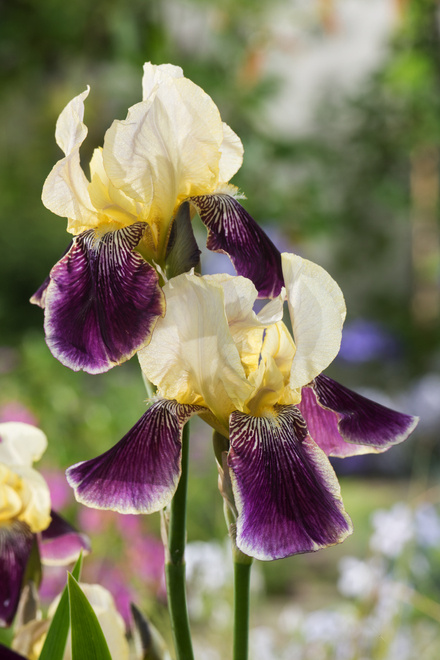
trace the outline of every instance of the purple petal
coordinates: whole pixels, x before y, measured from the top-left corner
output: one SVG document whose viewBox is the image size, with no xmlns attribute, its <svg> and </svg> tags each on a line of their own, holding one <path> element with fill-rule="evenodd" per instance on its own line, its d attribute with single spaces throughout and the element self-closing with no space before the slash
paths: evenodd
<svg viewBox="0 0 440 660">
<path fill-rule="evenodd" d="M 382 452 L 406 439 L 418 424 L 418 418 L 398 412 L 370 400 L 352 391 L 326 376 L 321 374 L 309 385 L 316 397 L 316 402 L 307 387 L 302 389 L 303 400 L 299 406 L 306 420 L 310 433 L 320 447 L 329 455 L 342 457 L 363 453 Z M 362 446 L 361 447 L 343 446 L 344 442 Z"/>
<path fill-rule="evenodd" d="M 16 612 L 20 596 L 22 584 L 26 567 L 32 548 L 34 536 L 26 524 L 19 522 L 14 522 L 9 525 L 0 526 L 0 626 L 8 626 L 11 624 Z"/>
<path fill-rule="evenodd" d="M 86 554 L 90 552 L 90 542 L 87 536 L 78 532 L 78 531 L 58 514 L 52 510 L 51 513 L 51 522 L 48 528 L 41 533 L 41 540 L 39 546 L 42 562 L 47 565 L 64 565 L 76 561 L 81 551 Z"/>
<path fill-rule="evenodd" d="M 239 514 L 237 521 L 237 545 L 246 555 L 265 560 L 277 559 L 300 553 L 309 552 L 343 541 L 351 531 L 351 522 L 344 510 L 340 497 L 339 485 L 328 459 L 307 434 L 307 427 L 296 406 L 275 406 L 271 417 L 255 417 L 237 412 L 232 413 L 230 420 L 230 437 L 231 447 L 228 459 L 236 503 Z"/>
<path fill-rule="evenodd" d="M 4 646 L 5 645 L 0 644 L 0 656 L 1 660 L 26 660 L 25 656 L 21 655 L 9 648 Z"/>
<path fill-rule="evenodd" d="M 66 473 L 69 484 L 75 489 L 75 495 L 78 501 L 91 507 L 114 510 L 124 513 L 150 513 L 160 510 L 170 502 L 178 485 L 181 467 L 181 436 L 183 426 L 192 415 L 207 410 L 198 406 L 179 404 L 175 401 L 161 400 L 153 404 L 130 431 L 110 450 L 94 459 L 77 464 L 69 468 Z"/>
<path fill-rule="evenodd" d="M 198 196 L 191 199 L 208 231 L 207 248 L 215 252 L 223 252 L 228 254 L 238 274 L 248 278 L 254 283 L 261 298 L 278 296 L 284 284 L 281 262 L 281 254 L 263 230 L 247 212 L 233 197 L 226 194 L 216 194 L 205 196 Z"/>
<path fill-rule="evenodd" d="M 30 303 L 38 306 L 43 309 L 45 308 L 46 292 L 51 280 L 50 275 L 49 275 L 40 286 L 30 299 Z M 71 240 L 67 248 L 64 252 L 62 256 L 63 258 L 67 254 L 72 246 L 73 242 Z"/>
<path fill-rule="evenodd" d="M 45 292 L 45 323 L 46 341 L 52 353 L 65 365 L 76 371 L 82 369 L 90 373 L 101 373 L 129 358 L 148 341 L 158 318 L 164 314 L 164 299 L 156 271 L 134 249 L 140 241 L 145 227 L 145 223 L 137 223 L 119 230 L 108 232 L 98 239 L 94 230 L 89 230 L 76 237 L 70 250 L 53 268 L 50 274 L 51 281 Z"/>
</svg>

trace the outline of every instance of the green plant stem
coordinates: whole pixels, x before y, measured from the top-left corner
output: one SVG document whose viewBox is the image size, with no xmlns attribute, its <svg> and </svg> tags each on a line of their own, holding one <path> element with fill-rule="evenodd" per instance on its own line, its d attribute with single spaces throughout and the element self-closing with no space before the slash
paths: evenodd
<svg viewBox="0 0 440 660">
<path fill-rule="evenodd" d="M 188 473 L 189 435 L 189 424 L 187 423 L 183 429 L 182 440 L 182 450 L 181 475 L 177 489 L 170 506 L 170 510 L 168 534 L 168 550 L 165 568 L 168 600 L 168 605 L 177 660 L 194 660 L 186 599 L 185 566 L 184 556 L 186 539 L 186 508 Z"/>
<path fill-rule="evenodd" d="M 247 660 L 248 656 L 249 620 L 250 588 L 251 562 L 244 563 L 234 560 L 234 625 L 233 660 Z"/>
</svg>

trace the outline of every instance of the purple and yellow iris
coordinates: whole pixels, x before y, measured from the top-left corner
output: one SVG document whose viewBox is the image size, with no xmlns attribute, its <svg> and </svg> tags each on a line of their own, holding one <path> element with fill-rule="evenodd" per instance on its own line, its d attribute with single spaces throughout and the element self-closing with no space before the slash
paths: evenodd
<svg viewBox="0 0 440 660">
<path fill-rule="evenodd" d="M 88 539 L 78 532 L 74 528 L 51 509 L 49 489 L 44 479 L 31 465 L 41 457 L 47 446 L 47 438 L 41 430 L 31 425 L 18 422 L 0 423 L 0 626 L 10 625 L 16 612 L 27 566 L 35 541 L 37 541 L 40 557 L 45 564 L 62 565 L 70 563 L 78 557 L 81 550 L 86 552 L 90 549 Z"/>
<path fill-rule="evenodd" d="M 370 452 L 382 452 L 405 439 L 414 428 L 418 419 L 385 408 L 354 393 L 322 374 L 338 353 L 345 314 L 345 303 L 339 287 L 324 269 L 295 255 L 282 254 L 282 272 L 285 288 L 257 314 L 252 309 L 259 291 L 248 278 L 220 275 L 199 277 L 192 273 L 179 275 L 165 283 L 166 315 L 158 320 L 150 343 L 139 351 L 140 364 L 146 378 L 157 387 L 157 398 L 137 423 L 117 445 L 99 457 L 71 467 L 66 473 L 78 500 L 88 506 L 111 509 L 126 513 L 153 513 L 170 503 L 180 478 L 182 427 L 192 415 L 197 414 L 225 438 L 227 449 L 225 466 L 231 485 L 236 513 L 236 545 L 245 554 L 265 561 L 311 551 L 343 541 L 353 528 L 342 502 L 339 485 L 327 456 L 348 456 Z M 288 301 L 293 337 L 282 320 L 284 300 Z"/>
<path fill-rule="evenodd" d="M 65 255 L 52 269 L 48 278 L 30 300 L 44 309 L 46 341 L 53 355 L 71 369 L 101 373 L 128 359 L 149 342 L 157 321 L 166 313 L 161 274 L 174 275 L 188 271 L 198 263 L 199 251 L 193 239 L 189 238 L 191 214 L 197 211 L 208 230 L 208 248 L 229 254 L 239 274 L 251 278 L 262 297 L 277 295 L 282 285 L 280 253 L 237 200 L 237 189 L 228 183 L 242 164 L 243 149 L 240 139 L 222 120 L 213 100 L 199 87 L 184 77 L 181 68 L 170 65 L 153 66 L 149 63 L 144 66 L 142 101 L 130 108 L 126 120 L 114 122 L 106 133 L 103 148 L 96 149 L 90 163 L 90 181 L 80 166 L 80 147 L 88 131 L 82 120 L 88 89 L 71 101 L 57 119 L 56 140 L 65 155 L 54 167 L 44 185 L 42 198 L 46 207 L 56 214 L 68 219 L 67 231 L 75 236 Z"/>
</svg>

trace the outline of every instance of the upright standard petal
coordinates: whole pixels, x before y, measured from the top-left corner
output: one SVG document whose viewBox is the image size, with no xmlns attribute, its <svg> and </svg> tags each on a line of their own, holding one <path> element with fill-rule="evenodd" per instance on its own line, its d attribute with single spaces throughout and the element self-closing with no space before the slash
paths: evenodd
<svg viewBox="0 0 440 660">
<path fill-rule="evenodd" d="M 33 542 L 33 535 L 26 524 L 18 522 L 14 522 L 10 524 L 0 526 L 0 626 L 8 626 L 11 624 L 16 612 L 20 595 L 24 575 L 27 563 L 30 556 Z"/>
<path fill-rule="evenodd" d="M 218 194 L 191 197 L 190 201 L 196 208 L 202 221 L 208 229 L 207 248 L 213 251 L 225 253 L 229 256 L 238 274 L 248 278 L 254 283 L 261 298 L 278 296 L 283 286 L 283 276 L 281 264 L 281 254 L 266 234 L 235 198 L 227 194 Z"/>
<path fill-rule="evenodd" d="M 343 295 L 338 285 L 324 269 L 317 265 L 296 255 L 283 253 L 282 258 L 282 265 L 296 351 L 292 366 L 290 385 L 292 389 L 307 385 L 331 363 L 339 351 L 342 335 L 342 328 L 346 312 Z"/>
<path fill-rule="evenodd" d="M 305 423 L 295 406 L 275 406 L 272 415 L 257 417 L 235 412 L 230 417 L 230 449 L 228 460 L 238 513 L 236 542 L 239 549 L 248 555 L 263 560 L 276 559 L 299 553 L 309 552 L 343 541 L 352 531 L 351 521 L 344 510 L 340 495 L 339 485 L 333 470 L 325 455 L 308 435 Z"/>
<path fill-rule="evenodd" d="M 204 410 L 200 406 L 181 405 L 174 401 L 160 400 L 153 404 L 129 432 L 110 450 L 94 459 L 76 464 L 68 469 L 66 473 L 69 484 L 74 488 L 76 498 L 81 504 L 100 509 L 108 509 L 124 513 L 152 513 L 163 508 L 171 501 L 178 484 L 181 468 L 181 438 L 183 426 L 191 416 Z"/>
<path fill-rule="evenodd" d="M 54 213 L 62 217 L 68 217 L 68 230 L 75 234 L 97 225 L 98 219 L 89 197 L 88 188 L 89 183 L 80 165 L 79 149 L 87 134 L 87 129 L 83 122 L 84 108 L 84 101 L 89 92 L 89 87 L 84 92 L 73 99 L 64 109 L 58 119 L 56 129 L 56 142 L 65 153 L 65 157 L 57 162 L 48 176 L 43 187 L 42 199 L 45 206 Z"/>
<path fill-rule="evenodd" d="M 223 276 L 204 278 L 189 274 L 183 274 L 170 280 L 164 287 L 167 309 L 165 317 L 158 322 L 150 344 L 141 350 L 138 354 L 142 370 L 149 381 L 156 385 L 161 396 L 188 404 L 207 406 L 227 429 L 229 414 L 235 409 L 240 409 L 252 392 L 252 387 L 247 381 L 237 348 L 230 332 L 225 312 L 225 298 L 222 286 Z"/>
<path fill-rule="evenodd" d="M 39 460 L 47 448 L 47 438 L 43 431 L 33 425 L 20 422 L 8 422 L 0 424 L 0 463 L 10 466 L 20 466 L 31 467 L 34 462 Z"/>
<path fill-rule="evenodd" d="M 314 379 L 309 388 L 303 389 L 303 400 L 300 405 L 312 437 L 328 455 L 342 457 L 366 453 L 377 453 L 385 451 L 392 446 L 405 440 L 415 428 L 419 418 L 398 412 L 370 400 L 352 391 L 326 376 L 321 374 Z"/>
<path fill-rule="evenodd" d="M 52 353 L 65 365 L 76 371 L 82 369 L 90 373 L 101 373 L 128 359 L 148 341 L 158 318 L 164 314 L 164 299 L 155 269 L 146 262 L 134 249 L 140 241 L 145 227 L 144 223 L 137 223 L 128 227 L 107 233 L 99 238 L 93 230 L 85 232 L 75 239 L 70 250 L 53 268 L 50 275 L 51 281 L 46 291 L 45 304 L 45 330 L 47 343 Z"/>
</svg>

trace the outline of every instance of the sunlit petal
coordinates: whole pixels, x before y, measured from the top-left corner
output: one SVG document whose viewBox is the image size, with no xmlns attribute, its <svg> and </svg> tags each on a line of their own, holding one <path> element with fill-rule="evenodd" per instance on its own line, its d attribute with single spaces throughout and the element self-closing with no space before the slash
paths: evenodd
<svg viewBox="0 0 440 660">
<path fill-rule="evenodd" d="M 343 541 L 352 530 L 351 523 L 342 505 L 339 486 L 332 468 L 325 455 L 308 436 L 305 423 L 295 406 L 275 406 L 272 416 L 254 417 L 236 412 L 230 418 L 230 439 L 231 447 L 228 458 L 237 509 L 239 514 L 237 521 L 237 546 L 247 555 L 264 560 L 276 559 L 299 553 L 308 552 Z"/>
<path fill-rule="evenodd" d="M 283 253 L 282 264 L 288 302 L 296 348 L 296 352 L 292 367 L 290 386 L 293 389 L 307 385 L 331 363 L 339 351 L 342 335 L 342 328 L 346 311 L 343 295 L 338 285 L 323 268 L 296 255 Z"/>
<path fill-rule="evenodd" d="M 300 405 L 311 435 L 320 447 L 329 455 L 342 457 L 367 453 L 377 453 L 385 451 L 392 446 L 405 440 L 415 428 L 419 418 L 398 412 L 370 400 L 348 389 L 324 375 L 320 375 L 311 384 L 311 388 L 303 389 L 303 400 Z"/>
<path fill-rule="evenodd" d="M 38 428 L 32 425 L 21 422 L 5 422 L 0 425 L 0 463 L 10 466 L 18 466 L 31 467 L 34 462 L 39 460 L 47 448 L 47 439 L 45 434 Z"/>
</svg>

